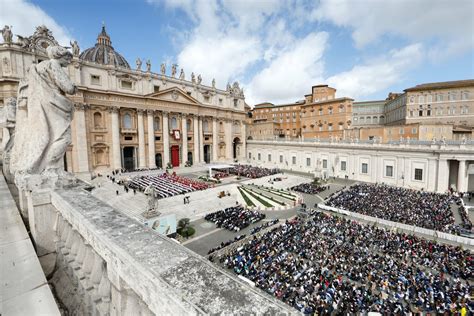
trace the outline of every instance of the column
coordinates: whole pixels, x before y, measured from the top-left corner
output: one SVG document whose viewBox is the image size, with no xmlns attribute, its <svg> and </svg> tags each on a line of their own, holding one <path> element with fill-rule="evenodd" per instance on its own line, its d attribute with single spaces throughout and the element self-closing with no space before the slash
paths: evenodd
<svg viewBox="0 0 474 316">
<path fill-rule="evenodd" d="M 200 150 L 199 143 L 199 128 L 198 117 L 196 114 L 194 117 L 193 124 L 194 152 L 194 159 L 193 163 L 197 165 L 200 161 L 200 157 L 199 150 Z"/>
<path fill-rule="evenodd" d="M 204 148 L 203 140 L 204 142 L 203 131 L 203 124 L 202 117 L 199 117 L 199 153 L 200 159 L 199 157 L 200 162 L 204 162 L 204 153 L 203 146 Z"/>
<path fill-rule="evenodd" d="M 163 134 L 162 132 L 163 138 L 163 168 L 167 168 L 166 167 L 170 161 L 170 154 L 169 137 L 168 116 L 169 112 L 163 112 Z"/>
<path fill-rule="evenodd" d="M 436 188 L 438 193 L 444 193 L 448 190 L 449 186 L 449 167 L 450 165 L 448 160 L 444 159 L 439 159 L 438 162 L 437 182 L 437 186 Z"/>
<path fill-rule="evenodd" d="M 230 120 L 226 120 L 225 123 L 225 140 L 226 146 L 225 144 L 226 152 L 226 159 L 228 160 L 232 160 L 233 158 L 233 152 L 232 133 L 232 121 Z"/>
<path fill-rule="evenodd" d="M 144 111 L 143 109 L 139 109 L 137 110 L 138 116 L 138 141 L 139 145 L 138 150 L 138 164 L 139 168 L 146 168 L 145 146 L 144 123 L 144 119 L 143 117 Z"/>
<path fill-rule="evenodd" d="M 182 156 L 181 163 L 183 167 L 188 159 L 187 154 L 188 150 L 187 137 L 187 117 L 186 115 L 182 115 L 181 117 L 182 129 L 182 136 L 181 134 L 182 140 Z"/>
<path fill-rule="evenodd" d="M 212 159 L 213 161 L 217 161 L 218 159 L 218 135 L 217 118 L 215 117 L 213 117 L 212 122 L 212 133 L 213 131 L 212 138 Z"/>
<path fill-rule="evenodd" d="M 88 155 L 89 151 L 87 143 L 87 134 L 86 127 L 85 114 L 86 104 L 75 104 L 75 111 L 74 116 L 75 126 L 76 146 L 75 151 L 77 159 L 77 173 L 85 173 L 89 172 L 89 160 Z M 69 168 L 73 167 L 68 165 L 68 169 Z"/>
<path fill-rule="evenodd" d="M 112 168 L 117 169 L 123 168 L 122 167 L 121 159 L 120 136 L 119 113 L 119 109 L 116 107 L 112 107 L 108 109 L 111 113 L 111 120 L 112 128 L 111 126 L 112 138 L 112 165 L 111 163 Z"/>
<path fill-rule="evenodd" d="M 151 168 L 156 168 L 155 157 L 155 145 L 154 124 L 154 111 L 152 110 L 148 110 L 147 113 L 148 136 L 148 167 Z"/>
<path fill-rule="evenodd" d="M 244 121 L 242 121 L 240 122 L 241 128 L 241 135 L 242 139 L 241 152 L 241 159 L 245 161 L 247 157 L 246 148 L 246 125 Z"/>
<path fill-rule="evenodd" d="M 466 160 L 459 160 L 458 176 L 457 187 L 457 191 L 460 192 L 465 192 L 467 191 L 466 182 Z"/>
</svg>

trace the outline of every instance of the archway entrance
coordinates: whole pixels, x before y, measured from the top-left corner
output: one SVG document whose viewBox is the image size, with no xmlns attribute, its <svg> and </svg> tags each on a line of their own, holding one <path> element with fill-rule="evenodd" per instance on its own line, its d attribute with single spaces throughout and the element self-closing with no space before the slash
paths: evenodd
<svg viewBox="0 0 474 316">
<path fill-rule="evenodd" d="M 238 158 L 239 155 L 240 157 L 240 148 L 241 142 L 239 138 L 237 136 L 233 141 L 233 157 L 234 159 Z"/>
<path fill-rule="evenodd" d="M 179 146 L 175 145 L 173 146 L 171 146 L 171 163 L 173 167 L 179 167 Z"/>
<path fill-rule="evenodd" d="M 204 160 L 206 163 L 210 163 L 210 145 L 204 145 Z"/>
<path fill-rule="evenodd" d="M 124 169 L 129 170 L 134 170 L 135 168 L 135 158 L 134 156 L 135 148 L 131 146 L 128 146 L 123 148 L 123 163 Z"/>
<path fill-rule="evenodd" d="M 163 167 L 162 162 L 162 155 L 163 154 L 159 153 L 155 155 L 155 163 L 157 168 L 161 168 Z"/>
</svg>

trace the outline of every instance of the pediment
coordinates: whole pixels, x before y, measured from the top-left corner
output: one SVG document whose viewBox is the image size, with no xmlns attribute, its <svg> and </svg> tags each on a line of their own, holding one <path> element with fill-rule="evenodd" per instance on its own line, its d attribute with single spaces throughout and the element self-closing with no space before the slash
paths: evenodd
<svg viewBox="0 0 474 316">
<path fill-rule="evenodd" d="M 199 102 L 194 98 L 190 96 L 184 91 L 176 87 L 173 87 L 168 89 L 150 94 L 148 97 L 156 99 L 165 100 L 174 102 L 183 103 L 194 104 L 199 105 Z"/>
</svg>

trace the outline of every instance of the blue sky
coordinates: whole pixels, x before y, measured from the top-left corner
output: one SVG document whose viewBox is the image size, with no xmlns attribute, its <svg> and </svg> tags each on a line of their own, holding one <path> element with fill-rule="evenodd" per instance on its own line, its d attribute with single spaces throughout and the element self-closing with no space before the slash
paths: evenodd
<svg viewBox="0 0 474 316">
<path fill-rule="evenodd" d="M 82 50 L 94 45 L 103 21 L 115 47 L 134 66 L 136 57 L 152 60 L 152 70 L 158 72 L 161 62 L 180 64 L 189 79 L 191 72 L 202 75 L 204 83 L 210 84 L 212 78 L 216 78 L 218 88 L 225 88 L 227 82 L 239 81 L 244 88 L 247 101 L 251 105 L 265 101 L 276 103 L 292 102 L 303 98 L 315 84 L 329 84 L 338 90 L 337 95 L 352 97 L 358 100 L 384 99 L 390 91 L 396 92 L 420 83 L 474 78 L 474 0 L 322 0 L 318 1 L 294 0 L 111 0 L 104 1 L 80 0 L 0 0 L 0 25 L 13 25 L 13 34 L 30 35 L 36 25 L 46 24 L 62 44 L 67 44 L 70 39 L 77 39 Z"/>
</svg>

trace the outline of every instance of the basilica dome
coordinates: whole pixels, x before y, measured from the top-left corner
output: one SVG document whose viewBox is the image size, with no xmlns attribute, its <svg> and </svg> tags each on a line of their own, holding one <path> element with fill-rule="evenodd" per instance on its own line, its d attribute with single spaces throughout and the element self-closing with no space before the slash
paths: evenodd
<svg viewBox="0 0 474 316">
<path fill-rule="evenodd" d="M 122 55 L 115 51 L 111 44 L 110 36 L 106 33 L 105 26 L 102 26 L 102 30 L 99 34 L 97 38 L 97 42 L 94 47 L 89 48 L 85 50 L 80 54 L 79 58 L 85 61 L 92 62 L 105 65 L 110 65 L 114 64 L 116 67 L 120 67 L 130 69 L 130 67 L 127 61 Z"/>
</svg>

